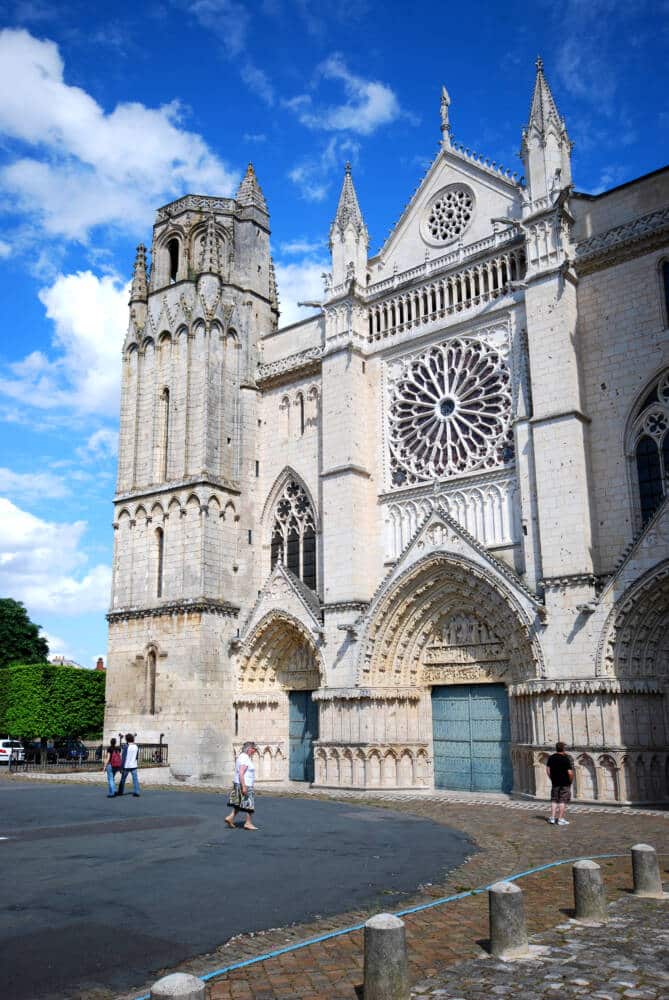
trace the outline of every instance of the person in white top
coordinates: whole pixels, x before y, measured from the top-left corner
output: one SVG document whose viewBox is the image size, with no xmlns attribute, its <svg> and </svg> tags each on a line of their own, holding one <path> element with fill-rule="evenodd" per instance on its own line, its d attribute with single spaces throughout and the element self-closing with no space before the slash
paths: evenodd
<svg viewBox="0 0 669 1000">
<path fill-rule="evenodd" d="M 241 753 L 236 757 L 233 783 L 233 787 L 228 799 L 228 805 L 233 810 L 225 819 L 226 826 L 235 829 L 235 820 L 238 813 L 243 811 L 247 814 L 243 829 L 252 831 L 259 829 L 251 823 L 255 807 L 254 802 L 255 768 L 253 758 L 258 752 L 255 743 L 248 741 L 243 744 Z"/>
<path fill-rule="evenodd" d="M 140 789 L 138 777 L 138 747 L 134 740 L 133 734 L 129 733 L 125 736 L 126 742 L 122 754 L 122 769 L 120 782 L 117 796 L 123 795 L 126 781 L 129 774 L 132 774 L 133 788 L 133 797 L 139 797 L 140 793 Z"/>
</svg>

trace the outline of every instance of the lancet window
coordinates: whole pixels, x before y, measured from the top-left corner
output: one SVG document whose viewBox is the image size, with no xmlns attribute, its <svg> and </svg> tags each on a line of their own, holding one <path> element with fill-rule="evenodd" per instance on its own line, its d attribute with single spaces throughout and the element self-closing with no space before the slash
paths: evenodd
<svg viewBox="0 0 669 1000">
<path fill-rule="evenodd" d="M 644 398 L 632 426 L 630 448 L 635 461 L 641 519 L 644 524 L 648 521 L 666 495 L 669 488 L 669 371 L 665 371 L 659 378 Z"/>
<path fill-rule="evenodd" d="M 155 534 L 156 542 L 156 596 L 160 599 L 163 595 L 163 583 L 164 561 L 164 533 L 162 528 L 158 527 Z"/>
<path fill-rule="evenodd" d="M 286 484 L 277 502 L 272 534 L 271 551 L 271 563 L 272 569 L 279 560 L 311 589 L 316 590 L 316 538 L 314 512 L 310 501 L 303 487 L 292 478 Z"/>
</svg>

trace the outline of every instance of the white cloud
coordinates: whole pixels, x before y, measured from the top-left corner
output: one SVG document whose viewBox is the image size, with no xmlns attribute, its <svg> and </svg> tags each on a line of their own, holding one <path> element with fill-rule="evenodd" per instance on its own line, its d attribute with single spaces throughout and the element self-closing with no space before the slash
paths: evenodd
<svg viewBox="0 0 669 1000">
<path fill-rule="evenodd" d="M 58 656 L 63 656 L 66 658 L 71 659 L 73 655 L 71 650 L 67 642 L 59 636 L 55 634 L 40 628 L 40 633 L 47 641 L 49 649 L 49 657 Z"/>
<path fill-rule="evenodd" d="M 89 436 L 84 446 L 77 449 L 77 454 L 80 459 L 85 462 L 99 462 L 116 456 L 118 449 L 118 431 L 113 430 L 106 428 L 100 428 Z"/>
<path fill-rule="evenodd" d="M 108 607 L 111 582 L 111 567 L 102 564 L 89 568 L 86 557 L 81 549 L 82 537 L 86 529 L 86 522 L 60 523 L 45 521 L 17 507 L 6 498 L 0 497 L 0 592 L 25 603 L 30 612 L 47 612 L 65 615 L 79 615 L 88 612 L 102 612 Z"/>
<path fill-rule="evenodd" d="M 240 72 L 242 79 L 247 85 L 252 92 L 269 106 L 274 105 L 276 98 L 274 88 L 267 74 L 249 59 L 246 59 L 241 68 Z"/>
<path fill-rule="evenodd" d="M 321 240 L 311 241 L 307 239 L 298 239 L 281 243 L 279 247 L 281 253 L 288 255 L 303 255 L 322 251 L 326 245 L 326 240 Z"/>
<path fill-rule="evenodd" d="M 90 271 L 58 276 L 53 284 L 40 290 L 39 297 L 45 307 L 47 317 L 55 323 L 53 341 L 58 353 L 53 361 L 37 350 L 9 366 L 10 376 L 0 379 L 0 392 L 24 403 L 44 409 L 64 407 L 87 413 L 96 413 L 117 416 L 119 403 L 120 355 L 128 315 L 127 306 L 129 287 L 110 275 L 99 277 Z"/>
<path fill-rule="evenodd" d="M 294 166 L 288 173 L 288 177 L 300 190 L 300 194 L 305 200 L 318 202 L 324 200 L 330 189 L 332 176 L 336 172 L 343 172 L 344 163 L 348 159 L 355 162 L 360 148 L 356 141 L 332 136 L 325 145 L 319 155 L 306 158 Z"/>
<path fill-rule="evenodd" d="M 231 194 L 238 179 L 209 148 L 201 136 L 181 128 L 182 109 L 177 101 L 152 109 L 138 102 L 119 104 L 108 114 L 87 92 L 64 81 L 64 65 L 56 43 L 35 38 L 24 30 L 6 29 L 0 32 L 0 134 L 33 149 L 31 155 L 21 155 L 0 172 L 0 187 L 16 199 L 19 208 L 35 216 L 48 233 L 85 241 L 91 227 L 107 223 L 132 232 L 145 223 L 157 204 L 191 189 L 223 195 Z"/>
<path fill-rule="evenodd" d="M 217 36 L 227 55 L 236 56 L 243 52 L 246 46 L 249 13 L 245 5 L 235 0 L 193 0 L 188 6 L 190 13 L 195 16 L 202 25 Z"/>
<path fill-rule="evenodd" d="M 340 54 L 334 53 L 318 67 L 317 73 L 322 79 L 340 82 L 343 86 L 346 100 L 338 105 L 315 105 L 310 94 L 302 94 L 284 102 L 285 106 L 296 113 L 300 122 L 309 128 L 330 131 L 347 131 L 363 135 L 370 135 L 380 127 L 394 121 L 402 115 L 399 102 L 394 92 L 389 86 L 378 81 L 368 80 L 351 72 Z"/>
<path fill-rule="evenodd" d="M 10 244 L 5 241 L 0 240 L 0 258 L 8 258 L 12 251 L 12 248 Z"/>
<path fill-rule="evenodd" d="M 305 258 L 301 261 L 285 264 L 277 262 L 276 269 L 277 284 L 280 300 L 281 325 L 286 326 L 312 315 L 314 311 L 297 305 L 298 301 L 321 301 L 324 295 L 322 274 L 330 268 L 330 262 L 324 259 Z"/>
<path fill-rule="evenodd" d="M 629 172 L 628 168 L 620 164 L 612 164 L 603 167 L 598 180 L 592 188 L 586 188 L 587 193 L 596 195 L 615 187 L 622 183 L 629 178 Z"/>
<path fill-rule="evenodd" d="M 0 468 L 0 487 L 3 491 L 11 496 L 31 499 L 61 498 L 67 495 L 69 491 L 62 477 L 49 472 L 18 473 L 6 468 Z"/>
<path fill-rule="evenodd" d="M 275 105 L 276 97 L 274 87 L 267 73 L 256 64 L 247 53 L 248 30 L 251 16 L 247 6 L 234 0 L 195 0 L 188 5 L 189 13 L 197 19 L 199 23 L 216 37 L 226 58 L 240 62 L 240 76 L 251 92 L 269 106 Z"/>
<path fill-rule="evenodd" d="M 597 105 L 600 112 L 610 112 L 612 105 L 612 101 L 616 88 L 615 74 L 608 58 L 603 54 L 601 41 L 596 32 L 594 38 L 589 31 L 585 37 L 581 34 L 567 38 L 560 47 L 557 60 L 557 71 L 562 84 L 571 95 Z"/>
</svg>

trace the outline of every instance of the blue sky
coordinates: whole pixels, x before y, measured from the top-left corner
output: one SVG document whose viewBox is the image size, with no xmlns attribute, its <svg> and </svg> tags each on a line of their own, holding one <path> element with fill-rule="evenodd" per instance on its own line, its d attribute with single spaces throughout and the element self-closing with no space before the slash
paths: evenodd
<svg viewBox="0 0 669 1000">
<path fill-rule="evenodd" d="M 0 595 L 21 599 L 49 637 L 52 649 L 88 666 L 107 651 L 105 614 L 109 597 L 120 349 L 125 329 L 128 282 L 137 241 L 149 243 L 154 210 L 186 191 L 231 196 L 251 159 L 268 202 L 284 323 L 298 319 L 297 298 L 318 298 L 328 259 L 327 236 L 347 159 L 351 161 L 359 200 L 376 250 L 399 215 L 438 148 L 440 85 L 449 89 L 454 138 L 512 169 L 521 170 L 517 156 L 539 52 L 572 141 L 575 186 L 592 194 L 656 169 L 669 162 L 669 2 L 581 0 L 460 4 L 406 3 L 212 0 L 102 3 L 0 2 L 0 268 L 2 323 L 0 350 Z"/>
</svg>

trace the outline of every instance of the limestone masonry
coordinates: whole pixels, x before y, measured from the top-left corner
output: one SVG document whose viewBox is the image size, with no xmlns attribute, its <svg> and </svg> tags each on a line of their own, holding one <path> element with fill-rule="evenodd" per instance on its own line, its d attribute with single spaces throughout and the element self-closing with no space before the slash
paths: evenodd
<svg viewBox="0 0 669 1000">
<path fill-rule="evenodd" d="M 368 235 L 348 165 L 330 236 L 332 265 L 319 315 L 283 329 L 269 243 L 269 211 L 251 165 L 234 199 L 187 195 L 157 211 L 148 275 L 144 246 L 137 250 L 125 341 L 105 733 L 133 730 L 141 741 L 167 740 L 173 773 L 187 781 L 228 780 L 234 753 L 245 738 L 258 741 L 260 780 L 304 780 L 326 787 L 499 789 L 543 798 L 547 793 L 544 762 L 557 739 L 565 740 L 575 761 L 578 799 L 656 803 L 669 800 L 669 167 L 597 196 L 579 193 L 572 183 L 570 140 L 539 63 L 521 148 L 525 181 L 452 141 L 448 93 L 441 93 L 441 149 L 380 252 L 368 258 Z"/>
</svg>

